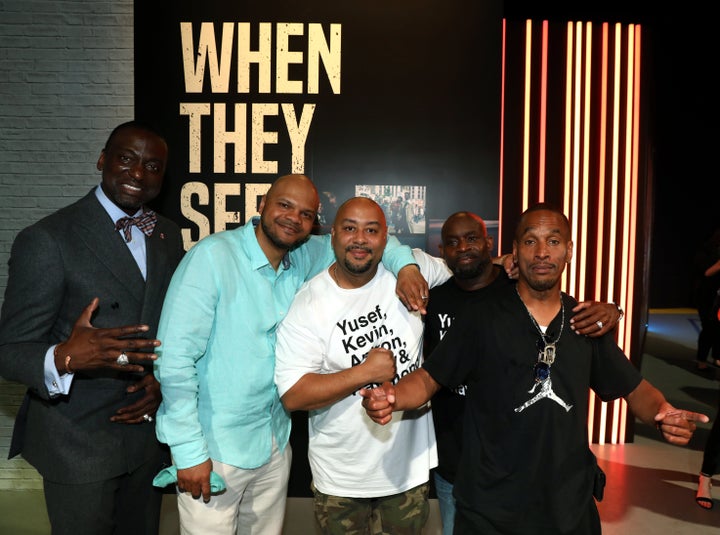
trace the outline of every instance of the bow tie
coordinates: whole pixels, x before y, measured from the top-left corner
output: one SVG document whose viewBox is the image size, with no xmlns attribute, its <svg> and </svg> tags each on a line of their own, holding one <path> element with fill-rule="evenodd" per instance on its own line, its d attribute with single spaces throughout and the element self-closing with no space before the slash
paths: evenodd
<svg viewBox="0 0 720 535">
<path fill-rule="evenodd" d="M 124 217 L 119 219 L 115 224 L 115 230 L 123 230 L 125 241 L 128 242 L 132 241 L 132 236 L 131 227 L 134 225 L 147 236 L 151 236 L 157 222 L 157 215 L 154 211 L 148 209 L 142 215 L 135 217 Z"/>
</svg>

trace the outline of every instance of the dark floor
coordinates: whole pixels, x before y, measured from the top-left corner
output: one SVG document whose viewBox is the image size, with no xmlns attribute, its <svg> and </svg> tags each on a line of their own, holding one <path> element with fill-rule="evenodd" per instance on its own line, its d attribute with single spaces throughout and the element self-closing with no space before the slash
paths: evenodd
<svg viewBox="0 0 720 535">
<path fill-rule="evenodd" d="M 663 441 L 655 428 L 637 423 L 634 443 L 622 445 L 592 445 L 607 476 L 606 499 L 599 504 L 604 535 L 652 534 L 657 535 L 686 534 L 701 535 L 720 534 L 720 505 L 708 512 L 695 504 L 694 497 L 704 446 L 711 424 L 700 424 L 688 447 L 672 446 Z M 698 372 L 695 365 L 695 349 L 699 324 L 694 310 L 651 310 L 642 365 L 643 376 L 664 392 L 668 400 L 675 406 L 707 414 L 712 420 L 716 417 L 720 392 L 718 381 L 720 370 L 712 368 L 706 372 Z M 720 486 L 720 477 L 716 476 L 713 483 Z"/>
<path fill-rule="evenodd" d="M 604 535 L 677 535 L 720 535 L 720 504 L 710 511 L 702 510 L 694 501 L 697 474 L 700 468 L 703 447 L 711 424 L 701 424 L 688 447 L 676 447 L 663 442 L 655 428 L 636 424 L 634 442 L 621 445 L 592 445 L 593 450 L 607 475 L 605 498 L 599 505 Z M 698 325 L 694 310 L 651 310 L 641 371 L 648 380 L 663 391 L 670 402 L 678 407 L 702 412 L 714 419 L 718 409 L 720 369 L 702 373 L 695 369 L 695 346 Z M 41 491 L 11 491 L 0 494 L 0 535 L 42 535 L 50 533 Z M 284 535 L 306 535 L 312 532 L 312 514 L 310 498 L 290 498 Z M 177 514 L 173 496 L 166 496 L 160 535 L 178 535 Z M 425 531 L 425 535 L 440 535 L 437 505 L 433 499 L 431 518 Z M 720 475 L 713 482 L 720 488 Z M 714 496 L 720 501 L 720 490 Z"/>
</svg>

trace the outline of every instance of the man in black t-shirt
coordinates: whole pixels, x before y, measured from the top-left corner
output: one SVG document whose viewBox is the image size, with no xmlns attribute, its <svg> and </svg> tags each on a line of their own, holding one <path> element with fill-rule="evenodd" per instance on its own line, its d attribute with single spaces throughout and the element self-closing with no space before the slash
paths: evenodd
<svg viewBox="0 0 720 535">
<path fill-rule="evenodd" d="M 492 298 L 496 290 L 515 283 L 500 266 L 492 263 L 493 237 L 488 235 L 485 223 L 478 215 L 470 212 L 458 212 L 448 217 L 441 230 L 440 252 L 454 276 L 442 285 L 431 289 L 426 318 L 424 354 L 429 355 L 443 338 L 456 319 L 458 311 L 472 302 Z M 432 405 L 438 448 L 439 464 L 434 473 L 434 485 L 439 502 L 444 534 L 450 535 L 453 529 L 455 508 L 453 494 L 453 485 L 460 457 L 462 438 L 462 423 L 465 405 L 466 385 L 459 385 L 453 388 L 443 388 L 433 397 Z M 620 317 L 617 307 L 613 304 L 586 302 L 574 309 L 573 328 L 576 333 L 593 337 L 601 336 L 615 327 Z M 603 327 L 598 331 L 597 321 L 602 321 Z"/>
<path fill-rule="evenodd" d="M 659 391 L 643 379 L 609 335 L 595 339 L 572 335 L 572 316 L 578 302 L 560 291 L 561 274 L 573 255 L 569 223 L 562 213 L 542 204 L 525 211 L 516 232 L 512 253 L 520 272 L 517 284 L 491 284 L 499 275 L 484 278 L 492 299 L 468 299 L 467 309 L 458 310 L 456 323 L 435 349 L 420 369 L 406 376 L 393 387 L 389 382 L 371 391 L 361 392 L 368 415 L 380 425 L 390 421 L 393 411 L 418 407 L 442 389 L 467 384 L 467 403 L 462 428 L 456 428 L 463 436 L 454 494 L 458 504 L 454 533 L 515 534 L 529 535 L 569 533 L 600 534 L 600 521 L 592 495 L 597 465 L 589 447 L 586 429 L 589 387 L 604 401 L 624 397 L 637 417 L 647 423 L 657 424 L 668 442 L 686 445 L 695 429 L 694 421 L 708 421 L 706 416 L 673 408 Z M 456 275 L 452 281 L 461 285 L 461 274 L 477 260 L 477 240 L 471 235 L 443 229 L 443 254 Z M 587 327 L 575 314 L 575 333 L 586 334 Z M 433 413 L 442 404 L 433 399 Z M 439 452 L 443 435 L 438 431 Z"/>
</svg>

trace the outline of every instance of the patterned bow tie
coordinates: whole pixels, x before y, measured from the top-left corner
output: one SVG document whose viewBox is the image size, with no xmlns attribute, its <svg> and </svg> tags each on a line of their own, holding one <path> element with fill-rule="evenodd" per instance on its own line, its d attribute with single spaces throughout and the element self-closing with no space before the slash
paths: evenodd
<svg viewBox="0 0 720 535">
<path fill-rule="evenodd" d="M 123 230 L 125 241 L 128 242 L 132 241 L 132 236 L 131 227 L 134 225 L 147 236 L 151 236 L 157 222 L 157 214 L 153 211 L 148 209 L 141 215 L 137 217 L 124 217 L 118 220 L 115 224 L 115 230 Z"/>
</svg>

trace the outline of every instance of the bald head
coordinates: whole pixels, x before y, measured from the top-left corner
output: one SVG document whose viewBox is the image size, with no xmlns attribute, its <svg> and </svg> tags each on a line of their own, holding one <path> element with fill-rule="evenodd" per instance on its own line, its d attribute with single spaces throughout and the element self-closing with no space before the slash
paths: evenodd
<svg viewBox="0 0 720 535">
<path fill-rule="evenodd" d="M 462 288 L 470 290 L 482 287 L 491 281 L 492 271 L 492 262 L 491 253 L 493 246 L 493 238 L 487 235 L 486 223 L 477 215 L 466 211 L 461 211 L 450 215 L 443 225 L 441 235 L 440 253 L 453 273 L 456 281 Z"/>
<path fill-rule="evenodd" d="M 457 226 L 474 227 L 479 235 L 483 237 L 487 237 L 487 231 L 485 221 L 479 216 L 471 212 L 461 211 L 453 214 L 447 218 L 441 229 L 441 238 L 444 244 L 449 232 L 452 232 Z"/>
<path fill-rule="evenodd" d="M 571 262 L 573 251 L 573 243 L 571 239 L 571 230 L 568 218 L 560 211 L 547 203 L 539 203 L 529 208 L 522 214 L 516 230 L 513 246 L 513 256 L 518 265 L 519 271 L 518 283 L 520 288 L 528 287 L 537 292 L 556 292 L 560 287 L 561 277 L 567 263 Z"/>
<path fill-rule="evenodd" d="M 342 203 L 338 209 L 335 221 L 337 222 L 346 217 L 354 218 L 356 214 L 361 213 L 377 222 L 382 227 L 387 231 L 387 226 L 385 214 L 381 207 L 376 202 L 369 198 L 360 196 L 351 198 Z"/>
<path fill-rule="evenodd" d="M 319 195 L 316 186 L 309 177 L 299 174 L 290 174 L 279 177 L 275 180 L 266 194 L 266 200 L 279 194 L 283 194 L 289 191 L 297 192 L 307 197 L 311 205 L 314 205 L 314 210 L 317 211 L 319 204 Z"/>
<path fill-rule="evenodd" d="M 338 269 L 336 276 L 352 287 L 359 287 L 367 283 L 376 274 L 377 266 L 381 260 L 387 240 L 387 225 L 385 215 L 381 207 L 374 201 L 365 197 L 355 197 L 346 201 L 339 207 L 332 230 L 332 242 L 337 262 Z"/>
<path fill-rule="evenodd" d="M 518 240 L 527 230 L 530 222 L 535 223 L 539 212 L 545 212 L 545 216 L 551 215 L 553 219 L 557 221 L 558 227 L 557 231 L 562 234 L 569 241 L 571 237 L 571 229 L 569 221 L 564 213 L 549 203 L 541 202 L 528 207 L 522 214 L 515 230 L 515 239 Z"/>
<path fill-rule="evenodd" d="M 309 236 L 316 218 L 319 205 L 319 199 L 316 187 L 308 177 L 303 175 L 286 175 L 277 179 L 272 185 L 260 204 L 261 223 L 256 230 L 259 242 L 268 257 L 282 255 L 286 251 L 302 244 Z"/>
</svg>

